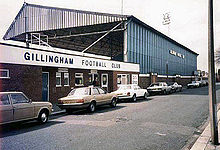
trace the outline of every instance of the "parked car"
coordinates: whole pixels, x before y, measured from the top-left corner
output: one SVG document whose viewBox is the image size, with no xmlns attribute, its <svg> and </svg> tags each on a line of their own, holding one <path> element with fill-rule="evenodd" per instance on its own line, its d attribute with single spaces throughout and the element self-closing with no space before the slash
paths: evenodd
<svg viewBox="0 0 220 150">
<path fill-rule="evenodd" d="M 198 87 L 196 88 L 200 87 L 201 82 L 199 81 L 192 81 L 192 83 L 187 84 L 187 88 L 195 88 Z"/>
<path fill-rule="evenodd" d="M 24 93 L 20 92 L 0 92 L 0 113 L 1 115 L 0 124 L 13 123 L 11 122 L 24 121 L 34 119 L 38 120 L 41 123 L 46 123 L 48 120 L 48 118 L 52 110 L 52 104 L 49 102 L 33 102 L 28 98 L 26 97 Z"/>
<path fill-rule="evenodd" d="M 113 93 L 117 94 L 119 99 L 121 100 L 122 99 L 130 99 L 134 102 L 138 101 L 137 100 L 137 97 L 144 97 L 142 98 L 147 99 L 148 94 L 149 95 L 147 90 L 145 89 L 140 88 L 138 85 L 130 84 L 126 85 L 119 85 L 118 89 L 115 91 L 111 93 Z"/>
<path fill-rule="evenodd" d="M 116 94 L 110 93 L 108 93 L 103 89 L 99 87 L 89 86 L 90 87 L 85 87 L 73 89 L 67 96 L 59 99 L 57 104 L 59 108 L 67 110 L 65 111 L 70 114 L 75 109 L 83 109 L 87 108 L 89 110 L 87 111 L 93 112 L 95 111 L 97 106 L 108 104 L 113 107 L 116 107 L 117 101 L 118 98 Z"/>
<path fill-rule="evenodd" d="M 172 87 L 170 86 L 165 82 L 155 82 L 157 83 L 152 83 L 147 89 L 148 93 L 151 95 L 159 93 L 162 94 L 166 94 L 171 93 Z"/>
<path fill-rule="evenodd" d="M 200 80 L 201 84 L 201 86 L 207 86 L 208 85 L 208 81 L 206 80 Z"/>
<path fill-rule="evenodd" d="M 168 85 L 172 87 L 171 88 L 173 92 L 182 91 L 182 85 L 181 85 L 176 82 L 169 82 Z"/>
</svg>

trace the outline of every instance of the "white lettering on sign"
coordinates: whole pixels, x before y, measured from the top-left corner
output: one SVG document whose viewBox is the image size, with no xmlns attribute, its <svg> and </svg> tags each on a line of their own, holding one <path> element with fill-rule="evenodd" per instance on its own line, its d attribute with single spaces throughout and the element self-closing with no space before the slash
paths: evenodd
<svg viewBox="0 0 220 150">
<path fill-rule="evenodd" d="M 177 56 L 184 59 L 185 57 L 183 54 L 179 53 L 175 52 L 177 51 L 171 50 L 169 51 L 171 55 Z"/>
<path fill-rule="evenodd" d="M 4 45 L 0 44 L 0 63 L 8 63 L 17 64 L 32 65 L 45 66 L 49 66 L 61 68 L 73 68 L 86 69 L 105 70 L 120 71 L 124 71 L 139 72 L 139 64 L 127 63 L 101 59 L 78 56 L 49 51 L 39 50 L 30 49 L 14 46 Z"/>
</svg>

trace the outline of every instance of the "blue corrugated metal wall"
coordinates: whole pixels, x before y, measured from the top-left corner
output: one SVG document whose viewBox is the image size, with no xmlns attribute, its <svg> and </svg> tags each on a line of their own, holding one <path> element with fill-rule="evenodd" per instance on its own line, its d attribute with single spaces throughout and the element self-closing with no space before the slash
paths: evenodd
<svg viewBox="0 0 220 150">
<path fill-rule="evenodd" d="M 158 72 L 157 73 L 165 76 L 166 72 L 166 63 L 168 63 L 168 71 L 169 75 L 192 75 L 192 72 L 197 70 L 197 55 L 194 54 L 175 44 L 169 41 L 163 37 L 132 21 L 128 24 L 127 33 L 128 58 L 128 62 L 139 63 L 140 65 L 140 73 Z M 170 54 L 170 50 L 172 50 L 185 56 L 183 58 L 176 56 Z"/>
</svg>

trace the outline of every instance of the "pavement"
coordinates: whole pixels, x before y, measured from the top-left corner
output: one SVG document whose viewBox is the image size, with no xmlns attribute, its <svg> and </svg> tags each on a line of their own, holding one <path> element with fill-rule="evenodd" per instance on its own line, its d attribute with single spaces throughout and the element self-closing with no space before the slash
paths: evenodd
<svg viewBox="0 0 220 150">
<path fill-rule="evenodd" d="M 220 144 L 218 145 L 213 145 L 211 142 L 211 132 L 210 123 L 208 122 L 206 127 L 202 133 L 193 145 L 191 149 L 192 150 L 220 150 Z M 218 110 L 217 114 L 218 120 L 218 131 L 220 131 L 219 128 L 220 130 L 220 104 L 218 104 Z M 216 83 L 216 85 L 220 86 L 220 83 Z M 220 132 L 218 132 L 218 137 L 220 137 Z M 217 98 L 218 100 L 218 95 Z"/>
<path fill-rule="evenodd" d="M 210 124 L 209 122 L 207 126 L 202 133 L 193 145 L 191 149 L 189 150 L 220 150 L 220 145 L 213 145 L 211 142 L 211 131 Z M 220 119 L 220 105 L 218 105 L 218 110 L 217 114 L 218 120 L 218 131 L 220 131 L 219 128 L 220 130 L 220 121 L 219 123 Z M 220 137 L 220 132 L 218 132 L 218 137 Z"/>
<path fill-rule="evenodd" d="M 85 110 L 80 112 L 75 112 L 71 115 L 63 114 L 52 115 L 46 124 L 40 124 L 34 120 L 33 121 L 16 124 L 7 125 L 0 129 L 0 149 L 3 150 L 29 149 L 34 150 L 42 149 L 47 150 L 62 149 L 87 150 L 85 149 L 94 150 L 176 150 L 180 150 L 188 143 L 190 143 L 192 138 L 196 141 L 198 137 L 205 128 L 200 129 L 201 124 L 206 127 L 203 123 L 207 122 L 208 114 L 208 87 L 200 87 L 202 88 L 189 89 L 168 95 L 159 95 L 151 96 L 146 100 L 140 99 L 136 102 L 123 101 L 113 108 L 107 105 L 97 108 L 96 113 L 89 113 Z M 220 101 L 220 86 L 218 86 L 217 95 Z M 54 104 L 54 112 L 59 112 L 58 108 Z"/>
</svg>

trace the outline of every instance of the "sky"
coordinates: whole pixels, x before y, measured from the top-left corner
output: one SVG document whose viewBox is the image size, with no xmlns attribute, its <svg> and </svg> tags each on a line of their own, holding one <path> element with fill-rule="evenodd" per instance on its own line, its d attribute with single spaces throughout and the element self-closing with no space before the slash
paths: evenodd
<svg viewBox="0 0 220 150">
<path fill-rule="evenodd" d="M 123 0 L 123 14 L 128 15 L 132 15 L 136 17 L 157 30 L 168 36 L 199 54 L 197 62 L 198 66 L 198 69 L 208 71 L 208 0 Z M 49 6 L 65 8 L 84 10 L 100 12 L 117 14 L 121 14 L 122 10 L 122 0 L 57 0 L 25 0 L 28 3 Z M 24 2 L 24 0 L 0 0 L 0 19 L 1 17 L 0 26 L 0 39 L 2 40 L 3 36 L 15 17 L 22 6 Z M 215 50 L 220 50 L 220 1 L 214 0 L 214 20 Z M 170 11 L 171 21 L 170 26 L 168 31 L 168 26 L 162 25 L 163 18 L 163 14 Z M 220 68 L 220 66 L 216 67 Z"/>
</svg>

